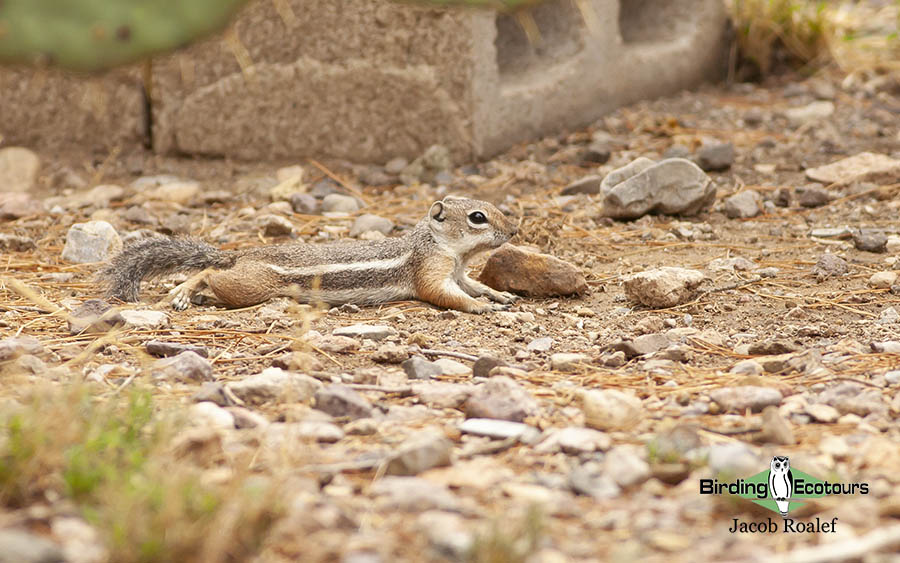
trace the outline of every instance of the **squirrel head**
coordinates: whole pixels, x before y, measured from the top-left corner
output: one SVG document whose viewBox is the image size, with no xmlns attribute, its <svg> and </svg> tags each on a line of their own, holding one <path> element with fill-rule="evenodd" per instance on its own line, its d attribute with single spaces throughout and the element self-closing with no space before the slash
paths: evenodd
<svg viewBox="0 0 900 563">
<path fill-rule="evenodd" d="M 431 233 L 438 244 L 448 247 L 453 254 L 466 259 L 481 251 L 498 247 L 506 242 L 517 233 L 517 223 L 505 215 L 493 205 L 488 202 L 451 196 L 447 196 L 443 200 L 435 202 L 430 208 L 427 220 Z"/>
</svg>

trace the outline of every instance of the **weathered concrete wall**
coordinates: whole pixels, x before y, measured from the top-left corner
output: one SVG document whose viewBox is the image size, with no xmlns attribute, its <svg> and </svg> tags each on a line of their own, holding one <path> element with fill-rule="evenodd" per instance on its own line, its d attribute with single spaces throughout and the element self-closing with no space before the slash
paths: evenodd
<svg viewBox="0 0 900 563">
<path fill-rule="evenodd" d="M 280 16 L 272 0 L 257 0 L 240 15 L 234 29 L 238 42 L 220 36 L 154 62 L 152 93 L 152 137 L 156 151 L 263 159 L 333 156 L 360 162 L 383 162 L 395 156 L 415 157 L 431 144 L 445 144 L 457 161 L 488 156 L 524 140 L 588 123 L 621 104 L 689 87 L 720 72 L 726 54 L 725 15 L 721 0 L 588 0 L 596 17 L 589 29 L 572 0 L 550 0 L 532 11 L 541 39 L 530 43 L 520 25 L 510 16 L 484 11 L 444 11 L 379 0 L 286 0 L 296 18 Z M 56 130 L 35 126 L 32 138 L 70 136 L 79 143 L 92 141 L 83 119 L 62 114 L 63 122 Z M 125 142 L 136 137 L 130 117 L 121 122 L 101 123 L 102 138 Z M 0 115 L 0 132 L 16 139 L 24 122 Z M 118 111 L 132 112 L 138 88 L 115 90 L 127 102 Z"/>
</svg>

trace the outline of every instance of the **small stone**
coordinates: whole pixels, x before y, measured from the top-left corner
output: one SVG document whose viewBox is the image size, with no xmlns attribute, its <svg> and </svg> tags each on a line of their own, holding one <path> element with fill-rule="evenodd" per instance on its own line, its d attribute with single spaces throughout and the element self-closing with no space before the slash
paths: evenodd
<svg viewBox="0 0 900 563">
<path fill-rule="evenodd" d="M 475 542 L 475 535 L 467 527 L 464 518 L 460 515 L 455 513 L 435 510 L 430 510 L 420 514 L 417 520 L 417 526 L 421 534 L 428 539 L 430 549 L 435 553 L 455 561 L 466 561 Z"/>
<path fill-rule="evenodd" d="M 820 281 L 833 277 L 837 277 L 846 274 L 849 270 L 849 266 L 845 260 L 831 253 L 826 253 L 820 256 L 812 270 L 812 274 Z"/>
<path fill-rule="evenodd" d="M 263 429 L 269 426 L 269 420 L 264 416 L 256 412 L 246 408 L 235 406 L 229 406 L 225 408 L 234 417 L 234 424 L 236 429 L 243 429 L 258 428 Z"/>
<path fill-rule="evenodd" d="M 464 376 L 471 375 L 472 369 L 466 365 L 454 360 L 447 358 L 442 358 L 432 362 L 440 368 L 443 375 L 458 376 Z"/>
<path fill-rule="evenodd" d="M 301 165 L 293 165 L 279 168 L 276 172 L 276 178 L 278 182 L 285 182 L 292 179 L 300 182 L 304 179 L 305 171 Z"/>
<path fill-rule="evenodd" d="M 449 466 L 451 462 L 451 457 L 453 445 L 447 437 L 441 434 L 426 431 L 409 438 L 399 447 L 399 451 L 388 460 L 386 470 L 387 475 L 413 476 L 435 467 Z"/>
<path fill-rule="evenodd" d="M 40 159 L 33 151 L 20 147 L 7 147 L 0 150 L 0 192 L 28 192 L 34 187 L 40 167 Z"/>
<path fill-rule="evenodd" d="M 805 170 L 808 179 L 828 185 L 833 184 L 848 184 L 854 182 L 871 182 L 879 184 L 888 184 L 897 182 L 900 178 L 900 161 L 882 154 L 865 152 L 840 160 L 830 164 Z"/>
<path fill-rule="evenodd" d="M 889 235 L 887 239 L 886 246 L 886 252 L 893 254 L 900 253 L 900 235 Z"/>
<path fill-rule="evenodd" d="M 595 165 L 604 164 L 609 161 L 612 153 L 612 138 L 595 138 L 591 143 L 580 152 L 579 157 L 580 164 L 585 165 Z"/>
<path fill-rule="evenodd" d="M 354 390 L 346 386 L 338 384 L 332 384 L 317 390 L 315 394 L 315 408 L 335 417 L 348 417 L 352 419 L 367 418 L 372 416 L 373 408 L 367 399 Z"/>
<path fill-rule="evenodd" d="M 308 402 L 322 386 L 321 382 L 307 375 L 287 372 L 279 368 L 273 367 L 239 381 L 235 381 L 228 384 L 228 390 L 249 405 L 260 405 L 268 403 L 279 403 Z"/>
<path fill-rule="evenodd" d="M 755 442 L 784 445 L 792 445 L 796 443 L 796 438 L 791 425 L 779 412 L 778 407 L 770 406 L 763 410 L 762 422 L 759 433 L 755 438 Z"/>
<path fill-rule="evenodd" d="M 295 213 L 309 215 L 317 214 L 319 209 L 319 202 L 315 197 L 307 193 L 292 193 L 289 199 L 292 208 Z"/>
<path fill-rule="evenodd" d="M 833 199 L 831 193 L 819 184 L 810 184 L 797 190 L 798 197 L 797 200 L 800 206 L 807 208 L 815 208 L 823 206 L 827 204 Z"/>
<path fill-rule="evenodd" d="M 210 402 L 222 407 L 230 406 L 234 404 L 226 392 L 224 387 L 221 383 L 215 382 L 204 382 L 198 391 L 191 396 L 191 400 L 195 402 Z"/>
<path fill-rule="evenodd" d="M 351 237 L 357 237 L 363 233 L 373 231 L 379 232 L 385 235 L 389 235 L 395 225 L 391 220 L 372 214 L 364 214 L 356 218 L 349 233 Z"/>
<path fill-rule="evenodd" d="M 478 378 L 485 378 L 490 376 L 491 371 L 496 367 L 505 366 L 506 362 L 491 356 L 481 356 L 473 363 L 473 377 Z"/>
<path fill-rule="evenodd" d="M 606 455 L 604 462 L 605 471 L 619 487 L 628 488 L 642 483 L 650 477 L 651 470 L 649 465 L 636 450 L 633 446 L 622 445 L 612 448 Z"/>
<path fill-rule="evenodd" d="M 401 362 L 401 367 L 410 379 L 427 380 L 435 378 L 443 374 L 442 369 L 440 366 L 419 356 L 414 356 Z"/>
<path fill-rule="evenodd" d="M 833 423 L 837 421 L 840 416 L 840 412 L 835 408 L 826 404 L 815 403 L 806 405 L 805 411 L 814 421 L 822 423 Z"/>
<path fill-rule="evenodd" d="M 838 384 L 830 387 L 818 395 L 818 401 L 834 407 L 842 414 L 853 414 L 863 417 L 873 413 L 885 413 L 887 409 L 881 389 L 865 387 L 859 384 L 847 382 Z"/>
<path fill-rule="evenodd" d="M 8 192 L 10 193 L 0 191 L 0 220 L 12 220 L 34 215 L 41 215 L 44 211 L 44 205 L 39 201 L 34 199 L 28 193 Z"/>
<path fill-rule="evenodd" d="M 206 347 L 197 345 L 168 342 L 157 340 L 151 340 L 146 343 L 145 347 L 148 353 L 154 356 L 161 357 L 167 357 L 174 356 L 185 351 L 190 351 L 195 353 L 204 358 L 208 358 L 209 353 Z"/>
<path fill-rule="evenodd" d="M 898 312 L 896 308 L 892 306 L 893 307 L 888 307 L 881 311 L 878 318 L 877 322 L 881 324 L 893 324 L 900 323 L 900 312 Z"/>
<path fill-rule="evenodd" d="M 611 447 L 612 441 L 609 435 L 594 429 L 578 427 L 568 427 L 564 428 L 551 430 L 535 449 L 538 453 L 553 453 L 560 451 L 570 455 L 577 455 L 599 451 L 606 451 Z"/>
<path fill-rule="evenodd" d="M 655 163 L 651 160 L 641 157 L 631 163 L 608 174 L 602 182 L 601 191 L 604 195 L 604 215 L 618 219 L 634 219 L 649 213 L 694 215 L 711 205 L 715 197 L 715 187 L 708 176 L 693 162 L 680 158 L 674 158 Z"/>
<path fill-rule="evenodd" d="M 900 384 L 900 370 L 891 370 L 884 374 L 885 381 L 890 385 L 895 385 Z"/>
<path fill-rule="evenodd" d="M 402 157 L 395 157 L 389 161 L 384 165 L 384 169 L 387 173 L 395 176 L 400 174 L 409 164 L 408 160 Z"/>
<path fill-rule="evenodd" d="M 551 365 L 551 369 L 555 371 L 573 372 L 590 363 L 590 357 L 584 354 L 578 353 L 558 353 L 551 355 L 550 359 Z"/>
<path fill-rule="evenodd" d="M 752 343 L 748 348 L 748 355 L 774 355 L 785 354 L 797 351 L 799 347 L 792 342 L 782 339 L 772 339 Z"/>
<path fill-rule="evenodd" d="M 322 200 L 321 207 L 323 212 L 351 213 L 359 210 L 360 206 L 358 200 L 351 196 L 333 193 L 325 196 Z"/>
<path fill-rule="evenodd" d="M 897 283 L 898 277 L 898 273 L 893 271 L 886 271 L 884 272 L 877 272 L 870 277 L 868 283 L 870 287 L 877 289 L 889 289 Z"/>
<path fill-rule="evenodd" d="M 114 327 L 122 325 L 126 322 L 121 313 L 110 304 L 100 299 L 90 299 L 74 309 L 67 319 L 68 327 L 70 334 L 75 335 L 85 333 L 106 333 Z"/>
<path fill-rule="evenodd" d="M 777 390 L 769 387 L 749 386 L 737 386 L 735 387 L 724 387 L 713 390 L 710 394 L 710 398 L 721 407 L 722 411 L 744 413 L 748 408 L 753 412 L 762 412 L 765 407 L 772 405 L 778 406 L 782 400 L 782 394 Z"/>
<path fill-rule="evenodd" d="M 456 409 L 461 408 L 466 401 L 475 391 L 475 386 L 470 385 L 447 383 L 439 383 L 435 382 L 426 384 L 422 383 L 412 385 L 413 394 L 418 398 L 419 402 L 432 408 L 447 408 Z"/>
<path fill-rule="evenodd" d="M 537 412 L 538 408 L 537 403 L 528 392 L 511 378 L 504 376 L 494 376 L 485 383 L 478 386 L 465 402 L 464 411 L 467 418 L 486 418 L 507 420 L 521 422 L 528 416 Z"/>
<path fill-rule="evenodd" d="M 0 530 L 0 563 L 63 563 L 68 560 L 63 553 L 58 545 L 44 536 L 21 529 L 9 527 Z"/>
<path fill-rule="evenodd" d="M 393 343 L 386 343 L 379 346 L 371 356 L 372 360 L 379 363 L 400 364 L 409 358 L 408 347 Z"/>
<path fill-rule="evenodd" d="M 293 224 L 287 219 L 279 215 L 271 214 L 266 214 L 258 217 L 256 221 L 256 226 L 263 231 L 264 236 L 273 237 L 290 236 L 293 232 Z"/>
<path fill-rule="evenodd" d="M 354 324 L 354 325 L 337 328 L 332 331 L 333 336 L 345 336 L 354 338 L 367 339 L 378 341 L 397 334 L 397 331 L 392 327 L 381 325 Z"/>
<path fill-rule="evenodd" d="M 900 354 L 900 341 L 884 341 L 882 342 L 872 342 L 870 345 L 871 350 L 877 353 Z"/>
<path fill-rule="evenodd" d="M 43 345 L 35 338 L 28 336 L 20 336 L 18 337 L 13 337 L 0 340 L 0 362 L 10 361 L 23 355 L 42 355 L 45 351 Z"/>
<path fill-rule="evenodd" d="M 112 225 L 104 221 L 91 221 L 86 223 L 76 223 L 67 231 L 66 242 L 60 258 L 70 263 L 91 263 L 104 261 L 122 249 L 122 241 L 115 229 Z"/>
<path fill-rule="evenodd" d="M 201 382 L 214 379 L 212 366 L 206 359 L 191 351 L 185 351 L 175 356 L 158 360 L 151 365 L 151 373 L 154 378 L 186 383 Z"/>
<path fill-rule="evenodd" d="M 177 181 L 163 184 L 156 188 L 147 192 L 147 198 L 153 200 L 163 201 L 180 204 L 186 204 L 199 194 L 200 190 L 200 183 L 193 181 Z"/>
<path fill-rule="evenodd" d="M 311 345 L 317 349 L 329 353 L 335 353 L 342 354 L 351 353 L 357 350 L 360 345 L 359 341 L 348 336 L 331 336 L 325 335 L 310 340 Z"/>
<path fill-rule="evenodd" d="M 810 231 L 810 236 L 814 238 L 823 238 L 846 239 L 851 238 L 855 234 L 853 230 L 846 226 L 841 227 L 835 227 L 815 228 Z"/>
<path fill-rule="evenodd" d="M 515 438 L 524 443 L 535 443 L 540 437 L 541 433 L 537 428 L 523 423 L 505 420 L 482 418 L 468 418 L 459 425 L 459 430 L 464 433 L 489 437 L 495 439 L 502 439 Z"/>
<path fill-rule="evenodd" d="M 643 411 L 640 399 L 633 395 L 612 389 L 605 390 L 592 390 L 584 392 L 581 397 L 581 408 L 585 417 L 585 424 L 590 427 L 605 431 L 614 431 L 627 430 L 635 426 L 641 420 Z"/>
<path fill-rule="evenodd" d="M 0 233 L 0 251 L 11 252 L 23 252 L 36 249 L 36 243 L 32 238 L 4 233 Z"/>
<path fill-rule="evenodd" d="M 571 471 L 568 478 L 568 485 L 576 493 L 592 497 L 598 500 L 609 500 L 620 496 L 622 492 L 620 488 L 606 471 L 602 470 L 602 466 L 593 462 L 579 466 L 575 466 Z"/>
<path fill-rule="evenodd" d="M 551 337 L 540 337 L 530 341 L 526 348 L 532 352 L 546 352 L 550 350 L 554 342 Z"/>
<path fill-rule="evenodd" d="M 625 356 L 629 358 L 653 354 L 670 346 L 672 342 L 665 334 L 658 333 L 642 335 L 632 340 L 621 341 L 613 345 L 611 349 L 624 352 Z"/>
<path fill-rule="evenodd" d="M 735 149 L 732 142 L 704 145 L 698 150 L 696 160 L 701 169 L 705 171 L 721 171 L 726 170 L 731 167 L 735 160 Z"/>
<path fill-rule="evenodd" d="M 631 299 L 651 308 L 667 308 L 682 304 L 691 300 L 697 295 L 700 285 L 708 279 L 701 271 L 674 267 L 662 267 L 631 275 L 625 278 L 624 285 L 626 295 Z"/>
<path fill-rule="evenodd" d="M 875 253 L 882 253 L 886 252 L 887 236 L 883 233 L 863 230 L 853 236 L 854 245 L 857 250 Z"/>
<path fill-rule="evenodd" d="M 729 197 L 724 200 L 724 211 L 727 217 L 734 219 L 737 218 L 751 218 L 757 216 L 760 212 L 762 208 L 762 198 L 758 191 L 752 190 L 745 190 Z"/>
<path fill-rule="evenodd" d="M 590 175 L 571 183 L 563 188 L 560 193 L 562 195 L 567 195 L 586 194 L 590 195 L 599 194 L 602 180 L 602 177 L 595 175 Z"/>
<path fill-rule="evenodd" d="M 231 429 L 235 429 L 235 420 L 233 415 L 223 408 L 212 402 L 205 401 L 196 403 L 190 407 L 188 414 L 189 420 L 197 424 L 214 428 Z"/>
<path fill-rule="evenodd" d="M 278 452 L 289 451 L 295 448 L 302 447 L 302 443 L 312 441 L 324 443 L 334 443 L 344 438 L 345 434 L 341 428 L 332 423 L 319 420 L 310 420 L 291 423 L 273 423 L 266 426 L 263 436 L 263 445 L 269 449 Z"/>
<path fill-rule="evenodd" d="M 834 103 L 830 101 L 816 101 L 801 107 L 790 108 L 784 111 L 784 115 L 792 126 L 797 127 L 807 123 L 822 120 L 832 115 L 835 109 Z"/>
<path fill-rule="evenodd" d="M 829 455 L 836 459 L 846 459 L 850 455 L 852 450 L 845 439 L 839 436 L 828 436 L 819 442 L 818 446 L 818 450 L 824 454 Z"/>
<path fill-rule="evenodd" d="M 150 330 L 156 329 L 164 327 L 168 324 L 168 319 L 167 314 L 161 311 L 145 310 L 129 310 L 120 310 L 119 313 L 124 320 L 124 325 L 127 329 Z"/>
<path fill-rule="evenodd" d="M 482 282 L 499 291 L 507 291 L 531 297 L 542 297 L 580 295 L 587 293 L 588 287 L 583 273 L 576 266 L 552 256 L 531 251 L 507 243 L 493 253 L 488 260 L 478 278 Z"/>
</svg>

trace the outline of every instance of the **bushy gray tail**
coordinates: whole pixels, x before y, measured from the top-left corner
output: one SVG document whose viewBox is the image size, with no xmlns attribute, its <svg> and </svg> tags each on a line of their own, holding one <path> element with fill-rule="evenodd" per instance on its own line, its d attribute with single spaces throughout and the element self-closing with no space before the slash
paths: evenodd
<svg viewBox="0 0 900 563">
<path fill-rule="evenodd" d="M 154 237 L 138 241 L 128 246 L 111 260 L 98 274 L 107 287 L 107 296 L 125 301 L 137 301 L 141 280 L 170 273 L 197 271 L 212 267 L 225 269 L 233 266 L 238 254 L 232 251 L 223 251 L 195 239 L 164 237 Z"/>
</svg>

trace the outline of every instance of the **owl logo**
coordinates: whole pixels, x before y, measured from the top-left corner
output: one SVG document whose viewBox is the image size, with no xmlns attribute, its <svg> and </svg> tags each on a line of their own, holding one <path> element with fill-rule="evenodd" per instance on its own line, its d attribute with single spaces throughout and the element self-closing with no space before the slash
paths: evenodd
<svg viewBox="0 0 900 563">
<path fill-rule="evenodd" d="M 771 462 L 768 480 L 770 497 L 774 500 L 779 511 L 783 518 L 787 516 L 793 489 L 793 480 L 788 457 L 780 456 L 774 456 Z"/>
</svg>

